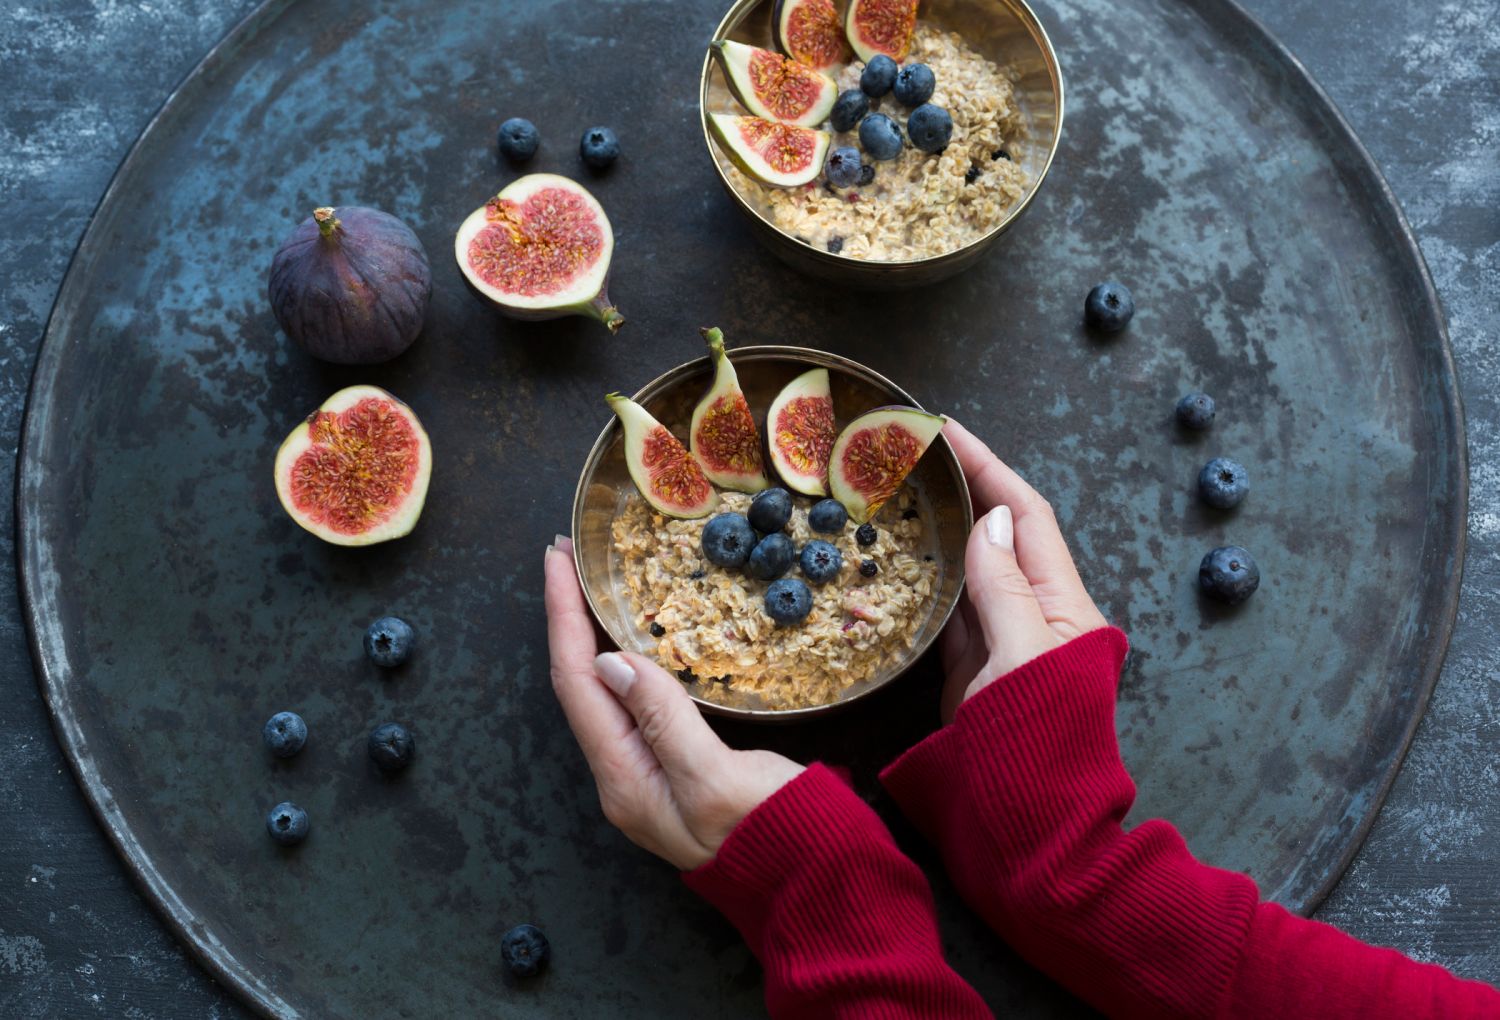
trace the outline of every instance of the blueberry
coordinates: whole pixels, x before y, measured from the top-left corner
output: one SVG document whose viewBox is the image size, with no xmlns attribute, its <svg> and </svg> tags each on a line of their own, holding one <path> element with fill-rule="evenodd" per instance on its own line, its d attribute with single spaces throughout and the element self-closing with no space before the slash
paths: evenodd
<svg viewBox="0 0 1500 1020">
<path fill-rule="evenodd" d="M 834 149 L 825 162 L 824 170 L 828 183 L 837 188 L 848 188 L 857 185 L 859 179 L 861 164 L 861 157 L 859 151 L 851 145 Z"/>
<path fill-rule="evenodd" d="M 500 152 L 506 159 L 518 163 L 530 160 L 535 154 L 539 145 L 539 132 L 533 123 L 523 118 L 512 117 L 501 124 L 498 135 L 498 144 Z"/>
<path fill-rule="evenodd" d="M 386 723 L 375 728 L 368 737 L 367 748 L 370 757 L 383 772 L 396 772 L 408 767 L 414 751 L 414 741 L 410 732 L 399 723 Z"/>
<path fill-rule="evenodd" d="M 914 146 L 923 152 L 936 153 L 943 151 L 947 147 L 952 135 L 953 125 L 951 115 L 944 109 L 929 103 L 923 103 L 914 110 L 907 121 L 907 132 Z"/>
<path fill-rule="evenodd" d="M 898 74 L 898 66 L 892 58 L 883 54 L 876 54 L 867 64 L 861 75 L 859 88 L 870 98 L 878 98 L 891 91 Z"/>
<path fill-rule="evenodd" d="M 1206 595 L 1231 605 L 1245 601 L 1258 587 L 1260 580 L 1259 568 L 1251 554 L 1241 547 L 1229 546 L 1214 549 L 1205 555 L 1200 565 L 1198 579 L 1200 588 Z"/>
<path fill-rule="evenodd" d="M 307 812 L 291 802 L 283 802 L 273 807 L 266 817 L 266 827 L 271 838 L 279 844 L 288 846 L 300 843 L 307 837 L 310 825 Z"/>
<path fill-rule="evenodd" d="M 834 254 L 839 254 L 842 250 L 844 242 L 844 238 L 836 236 L 829 239 L 826 245 L 827 252 Z"/>
<path fill-rule="evenodd" d="M 280 758 L 288 758 L 297 754 L 304 746 L 308 733 L 306 725 L 302 718 L 295 713 L 284 711 L 275 714 L 265 723 L 262 733 L 265 744 L 273 756 Z"/>
<path fill-rule="evenodd" d="M 710 563 L 725 567 L 739 567 L 745 563 L 756 543 L 756 535 L 748 520 L 741 514 L 726 513 L 717 515 L 709 521 L 702 532 L 701 543 L 703 553 Z"/>
<path fill-rule="evenodd" d="M 414 647 L 415 633 L 411 626 L 400 618 L 389 616 L 378 619 L 367 628 L 364 639 L 364 648 L 369 658 L 378 666 L 385 668 L 394 668 L 408 661 Z"/>
<path fill-rule="evenodd" d="M 842 555 L 836 546 L 821 540 L 811 540 L 804 546 L 800 555 L 800 566 L 803 574 L 809 581 L 821 585 L 834 579 L 840 571 L 842 564 Z"/>
<path fill-rule="evenodd" d="M 791 578 L 778 580 L 771 583 L 767 590 L 764 600 L 766 611 L 776 623 L 784 625 L 798 622 L 806 618 L 812 607 L 812 594 L 806 583 L 798 579 Z"/>
<path fill-rule="evenodd" d="M 1176 407 L 1175 413 L 1176 419 L 1183 427 L 1195 430 L 1205 430 L 1212 424 L 1215 414 L 1215 403 L 1212 397 L 1203 393 L 1189 393 L 1181 398 Z"/>
<path fill-rule="evenodd" d="M 1232 508 L 1241 502 L 1249 489 L 1248 474 L 1243 466 L 1226 458 L 1215 458 L 1204 465 L 1198 476 L 1198 489 L 1203 500 L 1211 506 L 1220 509 Z"/>
<path fill-rule="evenodd" d="M 587 165 L 594 169 L 604 169 L 614 163 L 620 155 L 619 142 L 615 134 L 609 127 L 592 127 L 583 133 L 580 143 L 580 156 Z"/>
<path fill-rule="evenodd" d="M 751 576 L 761 580 L 770 581 L 783 575 L 789 570 L 795 557 L 795 548 L 793 542 L 784 534 L 777 532 L 766 536 L 753 549 L 746 563 L 746 570 Z"/>
<path fill-rule="evenodd" d="M 837 499 L 822 499 L 811 508 L 808 514 L 808 524 L 812 531 L 824 533 L 840 533 L 848 522 L 848 514 L 845 508 Z"/>
<path fill-rule="evenodd" d="M 871 523 L 866 523 L 859 526 L 856 531 L 855 536 L 858 545 L 862 547 L 867 547 L 874 544 L 877 541 L 878 535 L 876 528 Z"/>
<path fill-rule="evenodd" d="M 977 180 L 981 173 L 981 171 L 978 165 L 971 165 L 965 174 L 965 184 L 972 184 Z"/>
<path fill-rule="evenodd" d="M 917 63 L 903 66 L 896 77 L 893 86 L 893 93 L 898 102 L 908 107 L 917 107 L 927 102 L 933 94 L 935 87 L 935 74 L 926 64 Z"/>
<path fill-rule="evenodd" d="M 830 115 L 831 125 L 835 131 L 846 132 L 853 130 L 869 111 L 869 97 L 859 89 L 849 89 L 840 94 L 834 105 Z"/>
<path fill-rule="evenodd" d="M 1091 327 L 1103 332 L 1115 332 L 1125 328 L 1135 311 L 1132 294 L 1124 285 L 1113 281 L 1096 285 L 1087 296 L 1085 306 L 1085 321 Z"/>
<path fill-rule="evenodd" d="M 876 576 L 879 570 L 878 565 L 875 560 L 867 558 L 861 561 L 859 568 L 860 575 L 866 578 L 871 578 Z"/>
<path fill-rule="evenodd" d="M 902 146 L 902 136 L 900 128 L 894 120 L 881 112 L 866 117 L 859 126 L 859 140 L 865 151 L 874 160 L 890 160 L 899 156 Z"/>
<path fill-rule="evenodd" d="M 869 164 L 863 164 L 860 169 L 859 186 L 866 186 L 873 182 L 876 173 L 873 165 Z"/>
<path fill-rule="evenodd" d="M 653 621 L 649 627 L 649 633 L 654 637 L 659 638 L 665 636 L 666 630 L 664 626 L 657 622 Z"/>
<path fill-rule="evenodd" d="M 545 968 L 550 958 L 550 944 L 542 931 L 532 924 L 520 924 L 506 932 L 502 937 L 500 947 L 502 961 L 515 977 L 528 978 L 534 976 Z"/>
</svg>

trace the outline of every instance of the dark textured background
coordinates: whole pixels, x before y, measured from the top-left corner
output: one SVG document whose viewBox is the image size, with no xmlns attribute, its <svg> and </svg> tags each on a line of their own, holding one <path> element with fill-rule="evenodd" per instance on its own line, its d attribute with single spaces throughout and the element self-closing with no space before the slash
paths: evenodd
<svg viewBox="0 0 1500 1020">
<path fill-rule="evenodd" d="M 1384 169 L 1411 219 L 1446 302 L 1468 407 L 1473 473 L 1470 552 L 1464 599 L 1449 664 L 1405 768 L 1365 850 L 1320 915 L 1354 932 L 1491 980 L 1500 980 L 1495 902 L 1500 885 L 1486 859 L 1489 826 L 1500 824 L 1500 809 L 1491 804 L 1497 728 L 1488 665 L 1498 613 L 1489 581 L 1500 529 L 1495 396 L 1496 299 L 1500 294 L 1500 174 L 1493 151 L 1500 132 L 1500 4 L 1493 0 L 1463 5 L 1334 2 L 1317 6 L 1260 0 L 1249 4 L 1304 59 L 1344 109 Z M 0 222 L 5 308 L 0 314 L 0 422 L 12 450 L 31 361 L 66 261 L 116 163 L 162 98 L 208 46 L 254 5 L 251 1 L 132 3 L 56 1 L 8 6 L 0 25 Z M 6 570 L 0 593 L 8 604 L 0 647 L 0 804 L 10 822 L 0 828 L 0 1016 L 238 1016 L 242 1012 L 179 952 L 132 889 L 84 806 L 52 740 L 19 627 L 13 572 Z M 0 541 L 12 541 L 7 498 Z"/>
</svg>

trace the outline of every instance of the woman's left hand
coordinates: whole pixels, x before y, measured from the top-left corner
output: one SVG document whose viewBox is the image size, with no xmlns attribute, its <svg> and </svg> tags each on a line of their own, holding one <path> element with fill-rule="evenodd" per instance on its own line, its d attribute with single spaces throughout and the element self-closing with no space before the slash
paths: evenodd
<svg viewBox="0 0 1500 1020">
<path fill-rule="evenodd" d="M 780 755 L 764 750 L 737 751 L 727 747 L 707 724 L 677 679 L 644 656 L 615 652 L 598 654 L 596 631 L 583 598 L 568 538 L 561 537 L 545 554 L 546 596 L 553 687 L 594 775 L 605 817 L 632 841 L 685 871 L 711 861 L 728 834 L 756 807 L 804 770 L 802 766 Z"/>
</svg>

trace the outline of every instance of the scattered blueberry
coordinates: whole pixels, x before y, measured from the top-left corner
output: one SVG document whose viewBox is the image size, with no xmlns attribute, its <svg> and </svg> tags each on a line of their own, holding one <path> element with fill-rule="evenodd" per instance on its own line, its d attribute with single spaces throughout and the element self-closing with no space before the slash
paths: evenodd
<svg viewBox="0 0 1500 1020">
<path fill-rule="evenodd" d="M 666 628 L 658 622 L 653 621 L 649 627 L 649 632 L 652 637 L 660 638 L 666 635 Z"/>
<path fill-rule="evenodd" d="M 816 584 L 824 584 L 834 579 L 840 571 L 842 564 L 842 555 L 834 545 L 822 540 L 811 540 L 804 546 L 800 555 L 800 565 L 803 575 L 810 581 Z"/>
<path fill-rule="evenodd" d="M 702 532 L 701 543 L 704 556 L 713 564 L 725 567 L 739 567 L 745 563 L 756 543 L 756 535 L 747 518 L 739 514 L 725 513 L 716 516 L 709 521 Z"/>
<path fill-rule="evenodd" d="M 898 74 L 898 67 L 895 61 L 887 55 L 877 53 L 867 64 L 861 75 L 860 88 L 869 98 L 879 98 L 892 90 Z"/>
<path fill-rule="evenodd" d="M 618 138 L 609 127 L 593 127 L 584 132 L 580 142 L 580 156 L 589 167 L 596 169 L 603 169 L 614 163 L 621 153 Z"/>
<path fill-rule="evenodd" d="M 965 184 L 973 184 L 982 173 L 978 165 L 971 165 L 965 174 Z"/>
<path fill-rule="evenodd" d="M 829 239 L 826 246 L 828 252 L 834 254 L 838 254 L 842 251 L 844 240 L 842 237 L 836 236 Z"/>
<path fill-rule="evenodd" d="M 535 154 L 539 145 L 539 132 L 533 123 L 524 118 L 514 117 L 503 122 L 499 128 L 498 143 L 500 153 L 508 160 L 519 163 L 530 160 Z"/>
<path fill-rule="evenodd" d="M 953 124 L 951 116 L 946 110 L 930 103 L 924 103 L 916 108 L 909 117 L 907 123 L 907 132 L 914 146 L 925 153 L 938 153 L 946 148 L 952 136 Z"/>
<path fill-rule="evenodd" d="M 746 570 L 752 576 L 760 580 L 770 581 L 782 576 L 789 570 L 795 557 L 795 548 L 793 542 L 784 534 L 777 532 L 766 536 L 753 549 L 746 564 Z"/>
<path fill-rule="evenodd" d="M 894 81 L 892 90 L 897 101 L 908 108 L 920 106 L 930 100 L 935 88 L 935 74 L 926 64 L 917 63 L 902 66 Z"/>
<path fill-rule="evenodd" d="M 766 611 L 777 624 L 791 624 L 801 621 L 809 614 L 812 604 L 812 596 L 807 584 L 799 579 L 790 578 L 773 581 L 768 588 L 764 600 Z"/>
<path fill-rule="evenodd" d="M 1008 161 L 1012 158 L 1010 153 L 1006 149 L 1002 148 L 992 152 L 991 161 L 1003 159 Z"/>
<path fill-rule="evenodd" d="M 859 182 L 859 186 L 866 186 L 873 182 L 876 172 L 873 165 L 866 163 L 861 166 Z"/>
<path fill-rule="evenodd" d="M 288 846 L 300 843 L 307 837 L 310 825 L 307 812 L 291 802 L 282 802 L 271 809 L 266 818 L 266 827 L 271 838 L 279 844 Z"/>
<path fill-rule="evenodd" d="M 513 975 L 523 978 L 533 977 L 545 968 L 550 958 L 550 944 L 541 930 L 532 924 L 520 924 L 506 932 L 502 937 L 500 947 L 502 960 Z"/>
<path fill-rule="evenodd" d="M 871 523 L 866 523 L 859 526 L 856 531 L 855 536 L 858 545 L 862 547 L 867 547 L 874 544 L 877 541 L 878 535 L 876 528 Z"/>
<path fill-rule="evenodd" d="M 1198 476 L 1198 490 L 1205 502 L 1218 509 L 1229 509 L 1240 503 L 1248 492 L 1248 474 L 1243 466 L 1226 458 L 1214 458 L 1204 465 Z"/>
<path fill-rule="evenodd" d="M 688 684 L 692 684 L 697 682 L 698 678 L 694 671 L 689 668 L 685 667 L 676 671 L 677 678 L 682 682 Z"/>
<path fill-rule="evenodd" d="M 414 741 L 410 732 L 399 723 L 386 723 L 377 727 L 370 733 L 367 743 L 368 755 L 383 772 L 395 772 L 404 769 L 410 762 L 414 749 Z"/>
<path fill-rule="evenodd" d="M 846 132 L 853 130 L 869 111 L 869 97 L 861 89 L 849 89 L 840 94 L 834 105 L 830 115 L 831 125 L 835 131 Z"/>
<path fill-rule="evenodd" d="M 850 145 L 834 149 L 826 160 L 824 170 L 828 183 L 837 188 L 848 188 L 857 185 L 860 173 L 861 157 L 858 150 Z"/>
<path fill-rule="evenodd" d="M 1199 568 L 1199 587 L 1206 595 L 1232 605 L 1245 601 L 1258 587 L 1260 580 L 1259 568 L 1251 554 L 1240 546 L 1215 548 L 1204 556 Z"/>
<path fill-rule="evenodd" d="M 848 512 L 837 499 L 822 499 L 812 507 L 808 514 L 808 526 L 814 531 L 824 533 L 840 533 L 848 522 Z"/>
<path fill-rule="evenodd" d="M 879 569 L 875 560 L 867 558 L 861 561 L 859 568 L 860 575 L 866 578 L 871 578 L 876 576 Z"/>
<path fill-rule="evenodd" d="M 864 118 L 859 127 L 859 140 L 865 151 L 874 160 L 890 160 L 899 156 L 902 146 L 902 136 L 900 128 L 894 120 L 882 113 L 877 113 Z"/>
<path fill-rule="evenodd" d="M 1212 424 L 1215 416 L 1215 403 L 1212 397 L 1203 393 L 1189 393 L 1181 398 L 1175 409 L 1176 420 L 1183 426 L 1193 430 L 1205 430 Z"/>
<path fill-rule="evenodd" d="M 690 580 L 700 580 L 706 576 L 706 571 L 702 569 L 697 569 L 690 574 Z"/>
<path fill-rule="evenodd" d="M 308 733 L 306 725 L 302 718 L 295 713 L 284 711 L 275 714 L 265 723 L 262 733 L 265 744 L 273 756 L 279 758 L 288 758 L 297 754 L 304 746 Z"/>
<path fill-rule="evenodd" d="M 1085 306 L 1085 321 L 1090 327 L 1105 332 L 1115 332 L 1124 328 L 1132 317 L 1135 309 L 1132 295 L 1125 285 L 1111 281 L 1096 285 L 1087 296 Z"/>
<path fill-rule="evenodd" d="M 388 616 L 377 620 L 368 627 L 364 639 L 364 647 L 369 658 L 378 666 L 385 668 L 394 668 L 408 661 L 414 647 L 415 633 L 411 626 L 400 618 Z"/>
</svg>

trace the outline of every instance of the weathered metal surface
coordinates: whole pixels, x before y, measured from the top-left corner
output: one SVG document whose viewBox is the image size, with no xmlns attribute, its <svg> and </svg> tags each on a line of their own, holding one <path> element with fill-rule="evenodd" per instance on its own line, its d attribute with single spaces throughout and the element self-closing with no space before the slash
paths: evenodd
<svg viewBox="0 0 1500 1020">
<path fill-rule="evenodd" d="M 1070 80 L 1068 135 L 1036 209 L 971 273 L 919 294 L 856 297 L 794 276 L 755 245 L 701 160 L 691 88 L 711 7 L 449 4 L 272 3 L 186 83 L 122 171 L 81 248 L 50 325 L 29 413 L 19 488 L 23 570 L 35 651 L 60 735 L 102 820 L 168 919 L 216 972 L 268 1012 L 314 1016 L 526 1013 L 561 1016 L 756 1013 L 757 977 L 732 931 L 602 823 L 583 767 L 547 689 L 536 559 L 562 521 L 607 388 L 631 388 L 697 347 L 696 325 L 716 320 L 737 340 L 807 342 L 856 357 L 979 430 L 1055 501 L 1093 591 L 1137 648 L 1122 686 L 1121 730 L 1147 813 L 1174 818 L 1205 859 L 1252 872 L 1280 900 L 1304 908 L 1324 892 L 1362 836 L 1427 697 L 1452 619 L 1465 491 L 1462 427 L 1440 318 L 1423 268 L 1384 187 L 1338 118 L 1285 55 L 1230 6 L 1135 1 L 1044 10 Z M 628 156 L 592 186 L 613 216 L 621 246 L 613 295 L 634 320 L 615 341 L 590 322 L 521 326 L 494 318 L 465 292 L 446 252 L 456 222 L 509 175 L 493 163 L 493 127 L 514 111 L 533 117 L 546 136 L 538 168 L 575 172 L 573 141 L 591 122 L 614 122 Z M 292 221 L 322 201 L 378 204 L 413 223 L 434 257 L 437 292 L 426 338 L 397 364 L 361 374 L 312 364 L 278 338 L 260 292 L 270 251 Z M 375 551 L 320 547 L 282 516 L 268 484 L 273 449 L 293 421 L 339 384 L 382 383 L 413 403 L 432 432 L 438 456 L 428 516 L 410 540 Z M 793 730 L 725 729 L 729 735 L 850 764 L 866 790 L 874 768 L 932 724 L 932 664 L 839 718 Z M 1068 1015 L 1074 1007 L 999 949 L 938 884 L 945 927 L 957 966 L 1008 1014 Z M 1198 556 L 1226 539 L 1255 549 L 1267 580 L 1241 613 L 1209 613 L 1190 588 Z M 497 976 L 498 932 L 524 918 L 548 927 L 558 966 L 540 985 L 516 989 Z M 359 629 L 385 610 L 412 618 L 425 638 L 419 660 L 388 681 L 361 662 Z M 1143 306 L 1128 334 L 1100 344 L 1076 326 L 1082 291 L 1108 274 L 1127 280 Z M 1190 495 L 1195 467 L 1216 452 L 1248 462 L 1256 489 L 1237 515 L 1209 518 Z M 422 743 L 419 765 L 398 784 L 378 783 L 359 750 L 368 726 L 387 717 L 412 722 Z M 285 706 L 306 714 L 314 736 L 302 759 L 274 768 L 258 746 L 258 723 Z M 311 809 L 315 835 L 292 855 L 266 845 L 259 817 L 282 796 Z M 1172 400 L 1194 386 L 1220 397 L 1220 422 L 1205 440 L 1185 441 L 1168 424 Z"/>
</svg>

